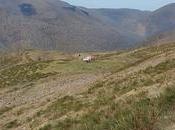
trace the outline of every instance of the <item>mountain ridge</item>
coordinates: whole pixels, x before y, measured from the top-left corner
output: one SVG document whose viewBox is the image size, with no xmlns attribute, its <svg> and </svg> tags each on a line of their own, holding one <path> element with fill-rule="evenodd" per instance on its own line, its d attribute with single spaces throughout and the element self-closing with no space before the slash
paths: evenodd
<svg viewBox="0 0 175 130">
<path fill-rule="evenodd" d="M 0 20 L 1 27 L 0 36 L 0 47 L 2 50 L 7 49 L 19 49 L 17 48 L 32 49 L 57 50 L 68 52 L 95 51 L 106 51 L 111 50 L 126 49 L 131 48 L 136 46 L 148 37 L 161 33 L 170 31 L 175 26 L 173 10 L 174 4 L 168 5 L 153 12 L 136 10 L 134 9 L 90 9 L 82 7 L 78 7 L 59 0 L 50 0 L 52 1 L 44 0 L 45 1 L 40 0 L 36 1 L 24 0 L 21 1 L 17 0 L 12 1 L 10 0 L 5 0 L 7 1 L 0 0 L 1 19 Z M 161 20 L 167 17 L 167 13 L 166 8 L 170 8 L 171 7 L 169 16 L 165 22 L 161 22 Z"/>
</svg>

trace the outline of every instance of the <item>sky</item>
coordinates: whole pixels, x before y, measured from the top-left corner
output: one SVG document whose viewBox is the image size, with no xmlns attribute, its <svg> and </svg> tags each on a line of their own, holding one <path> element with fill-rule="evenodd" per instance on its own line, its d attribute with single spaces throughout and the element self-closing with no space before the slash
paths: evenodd
<svg viewBox="0 0 175 130">
<path fill-rule="evenodd" d="M 89 8 L 128 8 L 144 10 L 154 10 L 159 8 L 167 4 L 171 3 L 175 3 L 175 0 L 63 0 L 73 5 L 82 6 Z"/>
</svg>

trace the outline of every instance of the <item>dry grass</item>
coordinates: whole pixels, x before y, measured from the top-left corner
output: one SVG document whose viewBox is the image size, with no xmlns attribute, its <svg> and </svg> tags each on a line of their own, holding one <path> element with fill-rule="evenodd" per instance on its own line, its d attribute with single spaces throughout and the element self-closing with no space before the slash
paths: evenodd
<svg viewBox="0 0 175 130">
<path fill-rule="evenodd" d="M 175 98 L 174 75 L 175 64 L 173 56 L 172 54 L 170 59 L 162 58 L 160 61 L 161 55 L 167 55 L 167 57 L 174 52 L 175 44 L 170 44 L 168 45 L 163 45 L 139 49 L 132 51 L 116 53 L 117 52 L 96 54 L 99 59 L 89 64 L 84 63 L 77 58 L 71 56 L 67 59 L 54 59 L 47 61 L 31 61 L 27 63 L 13 66 L 0 70 L 1 76 L 1 82 L 7 85 L 3 87 L 7 88 L 15 85 L 39 81 L 38 84 L 45 79 L 49 80 L 50 79 L 45 77 L 51 77 L 56 81 L 58 77 L 66 80 L 66 76 L 70 76 L 85 75 L 89 74 L 94 75 L 100 74 L 102 78 L 97 81 L 92 83 L 87 91 L 73 95 L 58 96 L 54 99 L 50 98 L 48 102 L 44 102 L 45 107 L 38 106 L 37 111 L 27 119 L 13 121 L 4 123 L 2 128 L 19 128 L 22 126 L 31 126 L 27 129 L 54 130 L 107 130 L 105 129 L 114 130 L 151 130 L 160 129 L 159 122 L 166 117 L 169 112 L 173 110 Z M 149 89 L 153 88 L 156 85 L 158 96 L 149 97 Z M 12 109 L 2 109 L 1 111 L 2 115 L 6 115 Z M 34 83 L 31 87 L 36 87 Z M 54 87 L 51 83 L 49 87 Z M 40 87 L 44 89 L 48 87 Z M 25 114 L 25 109 L 22 114 Z M 170 78 L 167 78 L 167 74 Z"/>
</svg>

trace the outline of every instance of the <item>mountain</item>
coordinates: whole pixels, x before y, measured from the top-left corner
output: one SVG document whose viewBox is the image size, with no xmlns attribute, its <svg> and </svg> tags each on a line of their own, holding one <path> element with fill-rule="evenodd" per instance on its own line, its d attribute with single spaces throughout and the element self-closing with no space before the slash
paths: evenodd
<svg viewBox="0 0 175 130">
<path fill-rule="evenodd" d="M 96 10 L 103 16 L 101 19 L 106 21 L 111 24 L 120 31 L 120 33 L 128 38 L 129 37 L 135 38 L 135 41 L 139 41 L 138 42 L 145 39 L 159 35 L 163 33 L 172 32 L 174 29 L 175 31 L 175 4 L 173 3 L 165 6 L 154 11 L 143 11 L 131 9 L 104 9 Z M 134 42 L 134 39 L 131 41 Z"/>
<path fill-rule="evenodd" d="M 0 24 L 2 25 L 0 31 L 0 36 L 1 46 L 5 48 L 18 48 L 16 47 L 47 49 L 57 49 L 62 51 L 95 50 L 99 50 L 117 48 L 122 42 L 120 34 L 115 30 L 111 27 L 100 22 L 94 17 L 83 9 L 73 6 L 61 1 L 57 0 L 22 0 L 0 0 L 0 8 L 1 12 L 0 17 L 1 15 Z"/>
<path fill-rule="evenodd" d="M 161 33 L 171 31 L 175 29 L 175 4 L 169 4 L 151 13 L 147 22 L 148 23 L 147 28 L 147 35 L 150 36 Z"/>
<path fill-rule="evenodd" d="M 169 43 L 165 44 L 138 48 L 134 50 L 117 52 L 105 52 L 81 53 L 81 56 L 72 54 L 65 54 L 58 51 L 48 51 L 30 50 L 16 53 L 5 53 L 0 55 L 0 129 L 3 130 L 84 130 L 104 130 L 108 129 L 115 130 L 173 130 L 175 123 L 174 109 L 175 97 L 175 43 Z M 94 55 L 97 59 L 89 63 L 83 62 L 80 58 L 87 55 Z"/>
<path fill-rule="evenodd" d="M 59 50 L 65 52 L 97 51 L 101 51 L 122 49 L 131 48 L 141 44 L 142 41 L 146 38 L 151 37 L 158 34 L 170 31 L 175 28 L 174 16 L 175 4 L 171 4 L 152 12 L 148 11 L 143 11 L 132 9 L 86 9 L 88 8 L 74 6 L 62 1 L 58 0 L 5 0 L 0 0 L 0 50 L 12 49 L 16 50 L 21 48 L 26 49 Z"/>
<path fill-rule="evenodd" d="M 134 42 L 135 41 L 139 41 L 144 39 L 146 34 L 146 26 L 145 28 L 146 21 L 150 13 L 149 11 L 143 11 L 132 9 L 99 9 L 95 11 L 98 12 L 98 16 L 97 17 L 103 21 L 105 21 L 107 25 L 108 24 L 112 25 L 115 29 L 120 30 L 119 32 L 124 36 L 126 36 L 128 39 L 128 43 L 130 40 Z"/>
<path fill-rule="evenodd" d="M 170 31 L 157 34 L 147 38 L 148 39 L 145 39 L 143 43 L 145 44 L 143 45 L 154 44 L 161 44 L 173 42 L 175 41 L 175 30 Z"/>
<path fill-rule="evenodd" d="M 144 44 L 160 44 L 164 43 L 173 42 L 175 41 L 175 20 L 174 22 L 175 16 L 175 4 L 169 4 L 151 13 L 147 21 L 147 24 L 148 22 L 146 29 L 147 27 L 147 36 L 145 40 L 144 39 Z"/>
</svg>

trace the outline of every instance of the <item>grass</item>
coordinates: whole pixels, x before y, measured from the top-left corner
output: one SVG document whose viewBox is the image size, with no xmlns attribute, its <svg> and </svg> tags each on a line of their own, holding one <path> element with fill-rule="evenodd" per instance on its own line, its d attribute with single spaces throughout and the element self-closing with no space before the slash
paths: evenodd
<svg viewBox="0 0 175 130">
<path fill-rule="evenodd" d="M 13 108 L 14 107 L 4 107 L 0 109 L 0 115 L 5 114 L 3 113 L 7 112 Z"/>
<path fill-rule="evenodd" d="M 175 59 L 171 59 L 173 60 L 168 60 L 157 65 L 153 67 L 149 67 L 144 70 L 133 74 L 121 80 L 117 81 L 112 81 L 112 83 L 109 79 L 108 84 L 108 85 L 113 87 L 114 88 L 114 92 L 119 94 L 123 94 L 130 91 L 134 89 L 139 89 L 137 88 L 149 86 L 159 83 L 162 83 L 165 77 L 164 73 L 167 72 L 167 71 L 175 68 Z M 162 74 L 164 75 L 159 75 Z M 157 77 L 154 77 L 155 76 Z"/>
<path fill-rule="evenodd" d="M 14 128 L 15 128 L 19 126 L 19 124 L 17 120 L 14 120 L 9 122 L 3 127 L 7 129 Z"/>
<path fill-rule="evenodd" d="M 175 88 L 173 85 L 173 87 L 166 90 L 165 94 L 164 94 L 157 98 L 152 99 L 142 96 L 139 101 L 134 101 L 129 104 L 117 103 L 110 103 L 110 105 L 105 109 L 100 111 L 96 110 L 92 110 L 88 113 L 83 116 L 79 118 L 68 118 L 63 121 L 59 121 L 54 125 L 49 124 L 40 129 L 41 130 L 94 130 L 107 130 L 105 129 L 114 130 L 153 130 L 156 128 L 158 129 L 156 125 L 159 120 L 162 116 L 165 116 L 167 112 L 173 108 L 175 99 Z"/>
<path fill-rule="evenodd" d="M 57 73 L 42 73 L 38 71 L 41 70 L 48 66 L 48 63 L 46 62 L 31 62 L 33 63 L 24 64 L 13 66 L 9 68 L 1 70 L 0 73 L 0 88 L 6 87 L 9 86 L 18 85 L 16 84 L 22 83 L 34 81 L 39 80 L 37 79 L 48 77 L 48 76 L 56 74 Z"/>
<path fill-rule="evenodd" d="M 158 97 L 147 98 L 148 92 L 146 91 L 142 92 L 136 90 L 143 90 L 139 88 L 146 88 L 156 84 L 161 84 L 161 83 L 165 76 L 165 72 L 174 69 L 175 65 L 175 60 L 168 60 L 155 66 L 149 67 L 144 70 L 139 71 L 119 78 L 117 77 L 106 78 L 99 81 L 92 85 L 88 91 L 74 96 L 67 96 L 60 98 L 56 101 L 52 102 L 47 108 L 39 111 L 35 114 L 33 118 L 30 118 L 29 124 L 33 129 L 39 126 L 42 118 L 48 119 L 48 124 L 47 124 L 39 130 L 155 130 L 155 129 L 159 130 L 159 126 L 157 124 L 160 120 L 165 118 L 169 112 L 174 111 L 175 99 L 175 86 L 171 86 L 162 94 Z M 131 52 L 127 52 L 115 53 L 99 55 L 96 61 L 88 64 L 77 59 L 61 60 L 41 62 L 32 62 L 27 64 L 17 65 L 0 71 L 0 82 L 2 82 L 3 86 L 11 86 L 19 84 L 38 80 L 39 79 L 59 73 L 60 74 L 69 74 L 67 75 L 83 73 L 85 74 L 90 73 L 96 74 L 97 73 L 103 74 L 110 73 L 111 75 L 118 72 L 141 63 L 150 58 L 170 51 L 174 49 L 174 44 L 169 47 L 166 45 L 157 46 L 148 48 L 144 48 Z M 7 123 L 6 128 L 14 128 L 19 125 L 17 121 L 14 121 Z M 128 92 L 133 92 L 137 92 L 128 96 Z M 2 114 L 8 110 L 5 109 L 0 112 Z M 170 79 L 166 79 L 168 83 Z"/>
<path fill-rule="evenodd" d="M 95 62 L 89 63 L 88 64 L 82 61 L 78 60 L 74 60 L 70 61 L 55 61 L 50 64 L 50 66 L 49 66 L 42 71 L 42 72 L 46 72 L 46 73 L 55 71 L 56 72 L 64 74 L 68 74 L 85 73 L 95 73 L 110 72 L 118 70 L 124 67 L 127 63 L 116 60 L 96 60 Z"/>
<path fill-rule="evenodd" d="M 159 105 L 162 109 L 163 111 L 168 112 L 166 111 L 174 107 L 175 103 L 175 87 L 174 86 L 171 88 L 167 88 L 165 92 L 161 98 L 160 97 L 161 103 L 160 101 Z"/>
<path fill-rule="evenodd" d="M 41 116 L 47 114 L 46 116 L 49 115 L 53 115 L 51 116 L 49 117 L 53 119 L 54 119 L 58 117 L 60 117 L 68 113 L 69 112 L 76 112 L 87 106 L 89 104 L 83 103 L 80 101 L 71 96 L 66 96 L 64 97 L 59 99 L 46 109 L 47 110 L 39 111 L 37 114 L 37 116 Z"/>
<path fill-rule="evenodd" d="M 175 68 L 175 59 L 171 59 L 173 60 L 168 60 L 159 64 L 154 67 L 150 67 L 143 71 L 144 73 L 149 74 L 152 76 L 154 76 L 165 72 L 174 68 Z"/>
<path fill-rule="evenodd" d="M 7 54 L 0 54 L 0 68 L 4 68 L 2 67 L 7 66 L 13 65 L 18 63 L 22 60 L 20 56 L 10 56 Z"/>
<path fill-rule="evenodd" d="M 109 73 L 107 72 L 115 73 L 131 66 L 133 66 L 141 62 L 146 59 L 151 57 L 157 54 L 164 52 L 163 50 L 168 50 L 168 46 L 163 45 L 159 47 L 154 47 L 141 49 L 129 54 L 126 53 L 126 56 L 122 57 L 120 56 L 124 53 L 117 53 L 105 54 L 101 56 L 98 57 L 101 59 L 96 60 L 96 61 L 89 64 L 83 62 L 79 60 L 72 59 L 72 60 L 65 61 L 59 60 L 57 61 L 33 62 L 26 64 L 16 65 L 5 69 L 0 71 L 0 88 L 8 86 L 18 85 L 16 84 L 21 83 L 28 82 L 32 81 L 47 77 L 48 76 L 53 75 L 57 73 L 63 74 L 67 74 L 88 73 Z M 155 73 L 155 74 L 163 72 L 166 68 L 174 67 L 174 61 L 166 61 L 169 63 L 164 63 L 156 67 L 155 71 L 153 67 L 148 68 L 145 72 L 146 73 L 151 73 L 151 71 Z M 4 60 L 3 63 L 10 62 L 9 58 L 5 58 L 5 62 Z M 130 60 L 127 60 L 128 55 L 130 58 Z M 173 43 L 172 48 L 175 47 Z M 16 58 L 11 58 L 14 59 Z"/>
<path fill-rule="evenodd" d="M 98 82 L 92 87 L 91 87 L 87 93 L 83 93 L 87 100 L 95 97 L 95 100 L 90 101 L 94 103 L 88 103 L 88 105 L 79 107 L 76 112 L 83 110 L 88 111 L 83 116 L 75 117 L 69 117 L 62 121 L 58 121 L 53 124 L 49 124 L 40 129 L 43 130 L 65 130 L 63 129 L 70 130 L 107 130 L 105 129 L 114 130 L 153 130 L 161 128 L 157 125 L 161 118 L 167 117 L 168 113 L 173 110 L 175 103 L 175 85 L 168 87 L 165 92 L 156 98 L 148 98 L 146 93 L 141 93 L 133 97 L 126 98 L 125 101 L 115 102 L 116 97 L 124 94 L 132 90 L 137 89 L 140 87 L 144 87 L 153 85 L 159 83 L 160 78 L 163 78 L 162 74 L 167 71 L 172 69 L 175 67 L 174 60 L 168 60 L 153 67 L 149 67 L 143 71 L 140 71 L 131 75 L 126 76 L 126 78 L 119 80 L 111 80 L 111 79 L 104 81 Z M 61 111 L 58 109 L 54 110 L 53 108 L 49 108 L 55 111 Z M 86 102 L 86 100 L 80 101 L 80 105 L 82 102 Z M 72 110 L 74 106 L 71 106 L 70 112 Z M 158 80 L 152 76 L 157 76 Z M 111 93 L 111 89 L 113 90 Z"/>
<path fill-rule="evenodd" d="M 52 129 L 52 127 L 49 123 L 48 125 L 46 125 L 42 128 L 38 129 L 41 130 L 48 130 Z"/>
<path fill-rule="evenodd" d="M 115 82 L 117 81 L 110 82 L 109 80 L 109 84 L 113 87 L 114 93 L 119 93 L 117 94 L 121 95 L 128 92 L 132 90 L 138 89 L 142 87 L 150 86 L 157 83 L 156 81 L 155 81 L 149 76 L 138 73 L 136 73 L 132 75 L 128 77 L 127 77 L 124 79 L 122 79 L 122 82 L 120 81 Z"/>
<path fill-rule="evenodd" d="M 141 59 L 149 58 L 150 57 L 164 53 L 166 53 L 170 51 L 175 49 L 175 44 L 173 43 L 169 44 L 165 44 L 159 45 L 158 46 L 156 45 L 148 47 L 142 48 L 137 50 L 132 53 L 131 54 L 132 57 L 135 57 Z"/>
</svg>

